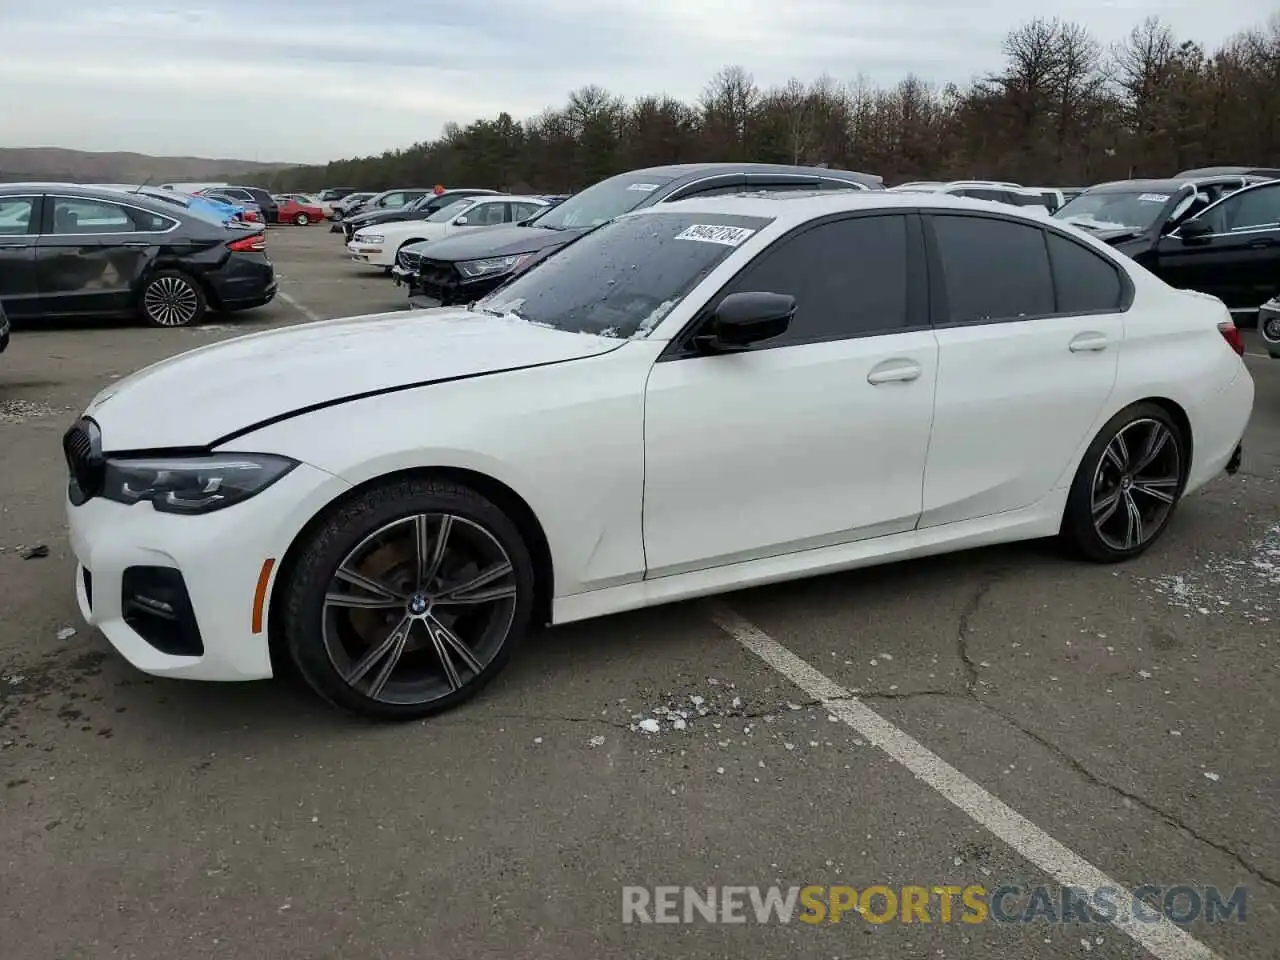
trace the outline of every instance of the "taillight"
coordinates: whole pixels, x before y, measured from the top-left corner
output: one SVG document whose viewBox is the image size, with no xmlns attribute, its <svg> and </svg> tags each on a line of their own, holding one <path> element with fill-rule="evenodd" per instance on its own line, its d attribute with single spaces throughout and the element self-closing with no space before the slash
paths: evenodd
<svg viewBox="0 0 1280 960">
<path fill-rule="evenodd" d="M 1235 352 L 1239 355 L 1243 357 L 1246 351 L 1243 337 L 1241 332 L 1232 320 L 1227 320 L 1219 323 L 1218 328 L 1223 337 Z"/>
<path fill-rule="evenodd" d="M 264 234 L 257 233 L 228 243 L 229 249 L 236 252 L 264 252 L 266 245 Z"/>
</svg>

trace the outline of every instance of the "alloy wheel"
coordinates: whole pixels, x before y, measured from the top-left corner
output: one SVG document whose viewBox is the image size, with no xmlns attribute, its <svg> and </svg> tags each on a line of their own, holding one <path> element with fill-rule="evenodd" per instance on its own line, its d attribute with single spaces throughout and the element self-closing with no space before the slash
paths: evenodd
<svg viewBox="0 0 1280 960">
<path fill-rule="evenodd" d="M 186 326 L 192 323 L 199 310 L 199 296 L 189 282 L 177 276 L 163 276 L 153 281 L 147 288 L 143 300 L 143 305 L 149 318 L 159 326 L 172 327 Z"/>
<path fill-rule="evenodd" d="M 333 667 L 349 688 L 377 702 L 402 705 L 424 705 L 458 692 L 477 678 L 505 645 L 517 608 L 517 581 L 511 558 L 498 540 L 480 524 L 448 512 L 410 515 L 386 524 L 359 542 L 336 567 L 323 601 L 322 627 L 324 647 Z"/>
<path fill-rule="evenodd" d="M 1093 525 L 1100 539 L 1112 550 L 1123 552 L 1133 551 L 1148 543 L 1164 526 L 1176 502 L 1182 481 L 1182 459 L 1179 441 L 1167 424 L 1155 419 L 1145 418 L 1132 421 L 1119 430 L 1105 448 L 1094 473 L 1091 501 Z"/>
</svg>

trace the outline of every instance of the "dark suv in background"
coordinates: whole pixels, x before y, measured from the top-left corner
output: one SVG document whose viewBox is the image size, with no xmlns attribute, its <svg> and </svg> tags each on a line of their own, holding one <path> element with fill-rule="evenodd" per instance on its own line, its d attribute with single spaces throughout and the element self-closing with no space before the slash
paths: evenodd
<svg viewBox="0 0 1280 960">
<path fill-rule="evenodd" d="M 489 228 L 425 244 L 414 273 L 408 278 L 411 306 L 429 306 L 468 303 L 488 293 L 514 275 L 599 225 L 629 210 L 690 197 L 758 191 L 883 190 L 883 180 L 879 176 L 835 169 L 748 163 L 694 163 L 647 168 L 615 176 L 593 185 L 517 226 Z"/>
<path fill-rule="evenodd" d="M 270 192 L 262 188 L 246 186 L 224 186 L 202 190 L 198 192 L 204 194 L 217 193 L 235 200 L 248 202 L 257 206 L 262 212 L 264 223 L 279 223 L 279 209 L 276 201 Z"/>
</svg>

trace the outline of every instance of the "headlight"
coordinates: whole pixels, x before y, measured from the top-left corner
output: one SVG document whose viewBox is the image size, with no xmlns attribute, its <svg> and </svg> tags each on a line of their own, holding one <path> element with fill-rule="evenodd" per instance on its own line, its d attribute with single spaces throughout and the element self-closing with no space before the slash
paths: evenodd
<svg viewBox="0 0 1280 960">
<path fill-rule="evenodd" d="M 458 268 L 468 279 L 501 274 L 515 270 L 533 257 L 534 253 L 525 253 L 517 255 L 462 262 L 458 264 Z"/>
<path fill-rule="evenodd" d="M 297 466 L 297 461 L 285 457 L 260 454 L 218 454 L 210 456 L 107 459 L 102 497 L 129 505 L 148 500 L 156 511 L 181 514 L 204 514 L 246 500 L 265 489 Z"/>
<path fill-rule="evenodd" d="M 385 240 L 384 235 L 372 234 L 356 233 L 352 240 L 361 243 L 381 243 Z"/>
</svg>

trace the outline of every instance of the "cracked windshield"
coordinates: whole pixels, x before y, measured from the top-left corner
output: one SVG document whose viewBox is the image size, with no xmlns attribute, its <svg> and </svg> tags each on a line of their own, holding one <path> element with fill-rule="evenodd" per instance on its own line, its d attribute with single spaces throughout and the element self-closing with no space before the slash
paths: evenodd
<svg viewBox="0 0 1280 960">
<path fill-rule="evenodd" d="M 954 7 L 938 0 L 760 3 L 403 3 L 3 0 L 0 16 L 9 89 L 0 145 L 0 817 L 7 838 L 0 960 L 1249 960 L 1280 955 L 1280 208 L 1280 5 L 1224 0 L 1212 9 L 1144 0 Z"/>
</svg>

